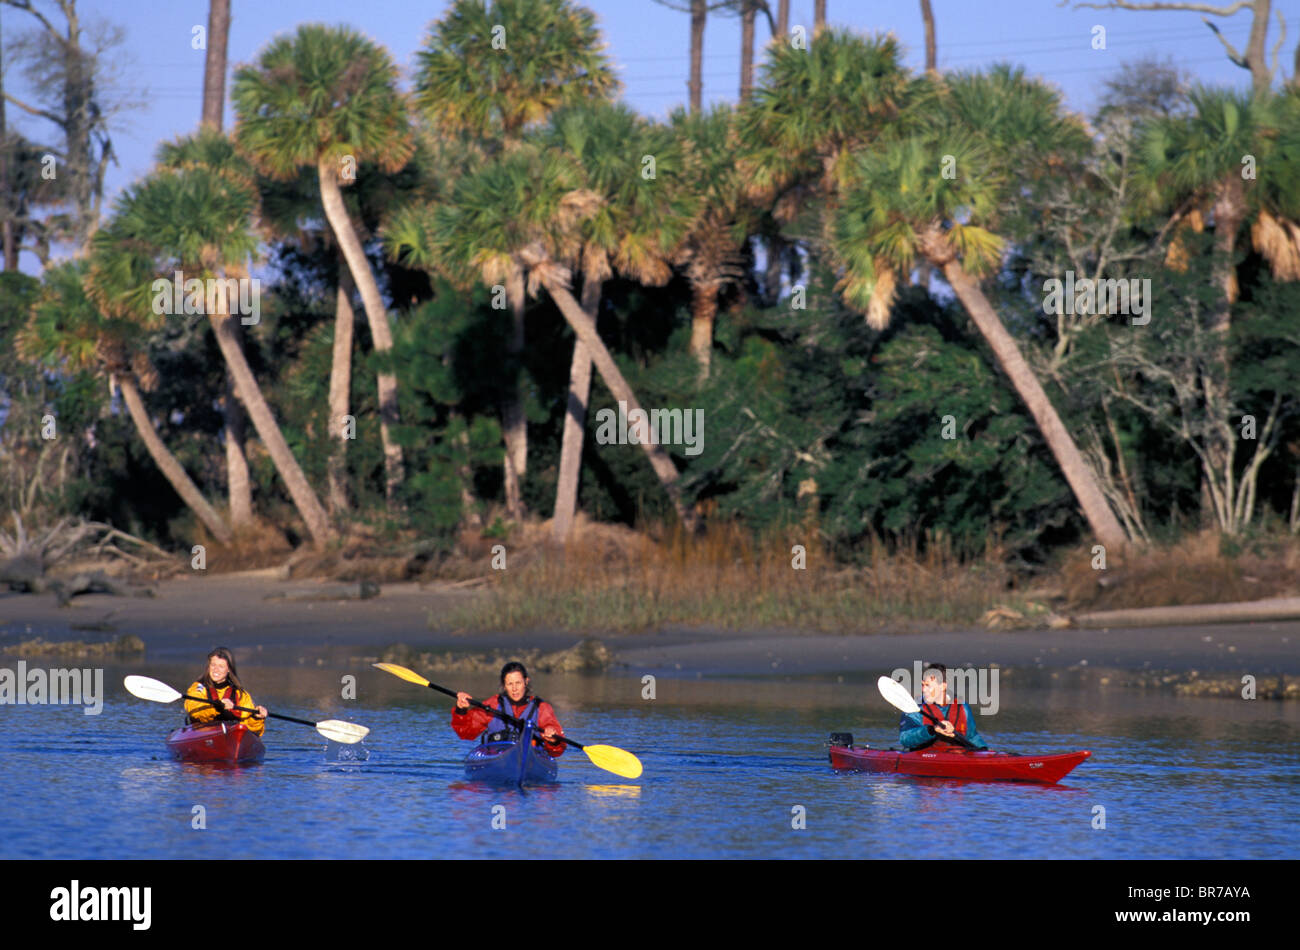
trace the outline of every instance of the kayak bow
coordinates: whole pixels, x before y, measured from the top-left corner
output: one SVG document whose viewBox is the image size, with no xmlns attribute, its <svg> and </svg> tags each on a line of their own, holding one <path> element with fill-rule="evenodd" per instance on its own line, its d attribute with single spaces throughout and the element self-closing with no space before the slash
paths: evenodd
<svg viewBox="0 0 1300 950">
<path fill-rule="evenodd" d="M 550 784 L 558 782 L 558 766 L 554 758 L 541 749 L 532 746 L 532 723 L 526 726 L 520 739 L 515 742 L 501 741 L 484 743 L 471 750 L 465 761 L 465 771 L 467 779 L 514 786 Z"/>
<path fill-rule="evenodd" d="M 173 731 L 166 739 L 166 744 L 173 757 L 180 761 L 200 763 L 212 763 L 249 764 L 261 761 L 265 754 L 265 747 L 261 739 L 242 723 L 232 722 L 219 722 L 210 724 L 184 726 Z"/>
</svg>

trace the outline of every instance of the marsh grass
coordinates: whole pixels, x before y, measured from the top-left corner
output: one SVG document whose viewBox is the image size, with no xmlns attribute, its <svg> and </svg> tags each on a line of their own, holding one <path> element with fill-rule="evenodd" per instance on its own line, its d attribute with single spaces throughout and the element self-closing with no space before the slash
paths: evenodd
<svg viewBox="0 0 1300 950">
<path fill-rule="evenodd" d="M 1110 563 L 1105 571 L 1093 569 L 1091 555 L 1084 549 L 1064 560 L 1058 573 L 1066 602 L 1075 611 L 1241 602 L 1273 597 L 1300 596 L 1300 537 L 1278 532 L 1227 540 L 1214 530 L 1187 535 L 1165 545 L 1154 546 Z"/>
<path fill-rule="evenodd" d="M 735 526 L 716 526 L 694 539 L 675 533 L 659 540 L 623 529 L 613 532 L 600 525 L 581 524 L 565 551 L 539 545 L 501 571 L 493 571 L 483 596 L 461 609 L 432 621 L 436 626 L 455 629 L 546 629 L 631 632 L 679 625 L 729 628 L 784 627 L 846 633 L 869 633 L 916 623 L 972 624 L 995 602 L 1005 602 L 1010 575 L 997 551 L 988 551 L 978 562 L 964 563 L 941 538 L 906 550 L 888 551 L 878 544 L 859 568 L 839 564 L 822 546 L 803 540 L 816 533 L 798 531 L 758 538 Z M 794 569 L 794 544 L 806 546 L 806 569 Z M 508 548 L 528 550 L 533 537 L 513 538 Z"/>
</svg>

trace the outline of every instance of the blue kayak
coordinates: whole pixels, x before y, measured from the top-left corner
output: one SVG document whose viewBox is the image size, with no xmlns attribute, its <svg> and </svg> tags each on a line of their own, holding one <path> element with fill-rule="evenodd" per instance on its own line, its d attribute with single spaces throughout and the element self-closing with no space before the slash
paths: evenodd
<svg viewBox="0 0 1300 950">
<path fill-rule="evenodd" d="M 556 760 L 540 748 L 532 747 L 532 727 L 531 722 L 524 730 L 520 739 L 515 742 L 490 742 L 481 744 L 471 751 L 465 761 L 465 772 L 468 779 L 493 783 L 520 786 L 527 785 L 551 784 L 558 782 L 558 766 Z"/>
</svg>

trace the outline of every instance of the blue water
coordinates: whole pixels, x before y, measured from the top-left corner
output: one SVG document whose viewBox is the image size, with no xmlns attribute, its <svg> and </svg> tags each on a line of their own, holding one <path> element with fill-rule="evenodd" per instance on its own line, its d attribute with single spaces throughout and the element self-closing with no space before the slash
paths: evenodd
<svg viewBox="0 0 1300 950">
<path fill-rule="evenodd" d="M 0 706 L 0 858 L 485 858 L 498 857 L 660 858 L 681 857 L 1293 858 L 1299 854 L 1293 805 L 1300 790 L 1300 708 L 1294 703 L 1180 697 L 1121 689 L 1002 687 L 1002 710 L 980 726 L 995 749 L 1043 753 L 1089 748 L 1095 754 L 1057 787 L 934 780 L 830 770 L 823 744 L 829 731 L 853 731 L 858 744 L 888 745 L 897 717 L 866 686 L 813 682 L 659 680 L 656 700 L 643 700 L 638 677 L 538 677 L 536 684 L 576 740 L 624 747 L 640 756 L 646 772 L 632 782 L 599 770 L 572 748 L 561 758 L 561 785 L 521 791 L 468 784 L 460 765 L 469 747 L 447 725 L 448 700 L 357 664 L 358 700 L 338 700 L 340 671 L 265 668 L 241 671 L 258 701 L 291 716 L 352 719 L 373 729 L 363 746 L 333 747 L 308 727 L 272 721 L 267 730 L 267 759 L 256 767 L 230 768 L 176 764 L 167 757 L 161 740 L 178 721 L 177 710 L 131 698 L 120 686 L 123 672 L 145 672 L 184 688 L 194 671 L 153 667 L 109 668 L 104 713 L 86 717 L 77 706 Z M 489 692 L 490 677 L 446 674 L 449 686 Z M 195 806 L 202 806 L 206 829 L 194 828 Z M 335 759 L 342 749 L 365 760 Z"/>
</svg>

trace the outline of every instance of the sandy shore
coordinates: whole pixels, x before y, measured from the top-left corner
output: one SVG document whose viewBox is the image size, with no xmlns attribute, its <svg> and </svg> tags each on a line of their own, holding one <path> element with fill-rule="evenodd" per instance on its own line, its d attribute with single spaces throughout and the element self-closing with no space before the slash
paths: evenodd
<svg viewBox="0 0 1300 950">
<path fill-rule="evenodd" d="M 480 594 L 448 585 L 387 584 L 373 600 L 309 601 L 291 599 L 340 585 L 301 581 L 280 581 L 264 574 L 177 578 L 155 585 L 156 598 L 91 595 L 76 598 L 71 607 L 59 609 L 52 595 L 0 594 L 0 651 L 12 653 L 17 644 L 28 639 L 104 641 L 125 633 L 141 637 L 151 660 L 188 659 L 217 644 L 259 652 L 259 662 L 300 663 L 303 656 L 374 655 L 390 644 L 404 643 L 418 650 L 480 651 L 521 649 L 560 650 L 580 639 L 565 631 L 447 632 L 429 630 L 429 618 Z M 1300 620 L 1140 629 L 993 631 L 978 628 L 867 636 L 804 635 L 790 630 L 741 631 L 676 628 L 641 634 L 593 634 L 603 640 L 626 672 L 695 676 L 767 676 L 874 675 L 921 661 L 942 661 L 951 666 L 1000 666 L 1020 670 L 1097 670 L 1197 672 L 1201 676 L 1237 677 L 1249 673 L 1263 681 L 1300 675 Z"/>
</svg>

